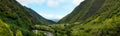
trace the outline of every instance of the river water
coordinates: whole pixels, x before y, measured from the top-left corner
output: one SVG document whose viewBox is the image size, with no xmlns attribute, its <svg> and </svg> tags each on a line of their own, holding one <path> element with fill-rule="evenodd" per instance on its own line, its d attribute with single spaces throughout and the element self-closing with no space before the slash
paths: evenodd
<svg viewBox="0 0 120 36">
<path fill-rule="evenodd" d="M 47 36 L 54 36 L 51 32 L 45 31 L 44 30 L 44 34 Z M 38 30 L 34 30 L 32 31 L 36 34 L 38 34 Z"/>
</svg>

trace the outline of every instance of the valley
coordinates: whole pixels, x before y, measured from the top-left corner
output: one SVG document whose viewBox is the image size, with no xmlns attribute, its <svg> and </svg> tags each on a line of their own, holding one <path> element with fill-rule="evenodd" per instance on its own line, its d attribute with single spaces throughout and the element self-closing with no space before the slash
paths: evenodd
<svg viewBox="0 0 120 36">
<path fill-rule="evenodd" d="M 45 18 L 40 15 L 33 10 L 27 7 L 23 6 L 20 4 L 15 0 L 0 0 L 0 36 L 120 36 L 120 6 L 119 8 L 120 4 L 120 0 L 86 0 L 84 1 L 79 5 L 69 14 L 64 17 L 59 21 L 56 19 L 54 20 L 59 22 L 55 22 Z"/>
</svg>

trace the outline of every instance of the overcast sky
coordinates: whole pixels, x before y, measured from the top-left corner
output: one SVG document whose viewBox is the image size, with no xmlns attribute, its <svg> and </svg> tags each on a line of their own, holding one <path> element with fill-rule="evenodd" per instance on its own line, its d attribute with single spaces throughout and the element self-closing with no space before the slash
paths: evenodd
<svg viewBox="0 0 120 36">
<path fill-rule="evenodd" d="M 34 10 L 42 16 L 48 19 L 60 19 L 65 16 L 71 12 L 72 12 L 73 9 L 83 1 L 84 0 L 16 0 L 24 6 L 26 6 Z"/>
</svg>

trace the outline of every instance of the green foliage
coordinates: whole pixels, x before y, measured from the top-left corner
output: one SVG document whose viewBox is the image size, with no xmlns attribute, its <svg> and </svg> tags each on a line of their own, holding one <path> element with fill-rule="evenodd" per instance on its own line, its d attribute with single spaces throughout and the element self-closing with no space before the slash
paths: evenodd
<svg viewBox="0 0 120 36">
<path fill-rule="evenodd" d="M 39 30 L 38 31 L 38 32 L 36 36 L 46 36 L 43 31 Z"/>
<path fill-rule="evenodd" d="M 43 25 L 35 25 L 34 27 L 39 30 L 48 31 L 54 32 L 54 31 L 51 27 Z"/>
<path fill-rule="evenodd" d="M 0 36 L 13 36 L 13 33 L 9 27 L 10 26 L 0 20 Z"/>
<path fill-rule="evenodd" d="M 22 32 L 19 30 L 16 31 L 16 36 L 23 36 Z"/>
</svg>

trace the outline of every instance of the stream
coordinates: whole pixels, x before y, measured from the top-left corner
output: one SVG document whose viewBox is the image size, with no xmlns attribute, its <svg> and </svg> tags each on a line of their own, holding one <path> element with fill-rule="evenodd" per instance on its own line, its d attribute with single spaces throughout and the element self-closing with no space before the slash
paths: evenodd
<svg viewBox="0 0 120 36">
<path fill-rule="evenodd" d="M 53 33 L 47 31 L 43 31 L 46 36 L 54 36 Z M 33 30 L 33 32 L 37 34 L 38 32 L 38 30 Z"/>
<path fill-rule="evenodd" d="M 50 32 L 46 31 L 44 31 L 44 34 L 47 36 L 52 36 L 54 35 Z"/>
</svg>

